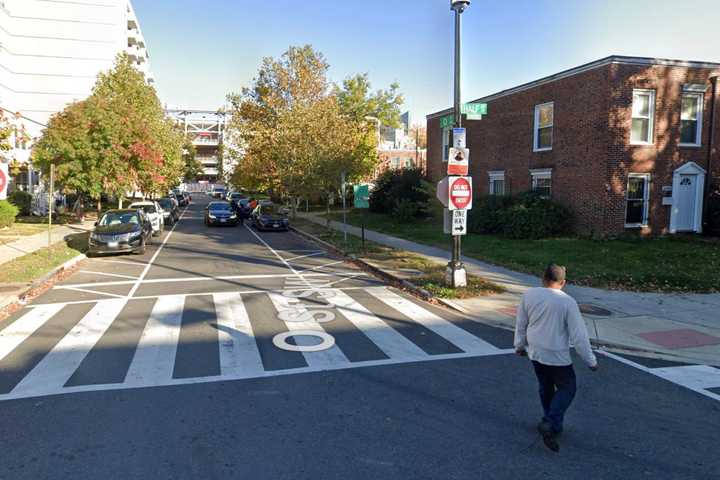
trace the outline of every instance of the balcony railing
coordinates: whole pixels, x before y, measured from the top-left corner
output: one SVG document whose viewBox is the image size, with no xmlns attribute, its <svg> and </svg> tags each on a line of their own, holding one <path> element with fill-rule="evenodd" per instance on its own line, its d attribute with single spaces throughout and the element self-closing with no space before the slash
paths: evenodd
<svg viewBox="0 0 720 480">
<path fill-rule="evenodd" d="M 198 145 L 218 145 L 219 143 L 219 139 L 217 138 L 201 136 L 198 136 L 193 139 L 193 144 Z"/>
</svg>

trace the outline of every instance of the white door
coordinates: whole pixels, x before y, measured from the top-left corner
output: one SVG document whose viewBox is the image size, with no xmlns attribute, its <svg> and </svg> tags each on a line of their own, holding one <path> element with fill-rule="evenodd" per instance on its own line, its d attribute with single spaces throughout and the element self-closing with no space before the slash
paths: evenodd
<svg viewBox="0 0 720 480">
<path fill-rule="evenodd" d="M 676 210 L 676 231 L 695 231 L 695 226 L 697 187 L 697 175 L 683 175 L 680 176 L 679 187 L 676 198 L 677 199 Z"/>
</svg>

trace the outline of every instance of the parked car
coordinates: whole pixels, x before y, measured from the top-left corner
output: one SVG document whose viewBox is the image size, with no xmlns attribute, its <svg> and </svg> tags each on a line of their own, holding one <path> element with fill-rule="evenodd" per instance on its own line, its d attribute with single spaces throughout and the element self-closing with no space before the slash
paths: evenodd
<svg viewBox="0 0 720 480">
<path fill-rule="evenodd" d="M 156 236 L 160 235 L 164 230 L 164 215 L 162 209 L 156 201 L 143 201 L 141 202 L 134 202 L 128 207 L 131 209 L 139 209 L 143 210 L 145 214 L 151 222 L 153 230 L 153 235 Z"/>
<path fill-rule="evenodd" d="M 165 225 L 171 226 L 178 221 L 179 217 L 179 213 L 178 202 L 174 199 L 169 197 L 165 197 L 158 200 L 158 203 L 162 209 L 163 213 L 164 221 Z"/>
<path fill-rule="evenodd" d="M 221 186 L 215 186 L 211 192 L 211 196 L 215 198 L 224 199 L 226 196 L 226 188 Z"/>
<path fill-rule="evenodd" d="M 134 209 L 118 209 L 108 211 L 103 214 L 99 221 L 95 223 L 95 227 L 89 238 L 88 245 L 88 255 L 108 253 L 130 252 L 141 254 L 145 252 L 146 246 L 152 243 L 152 223 L 142 210 Z"/>
<path fill-rule="evenodd" d="M 180 207 L 184 207 L 188 205 L 189 204 L 189 200 L 187 199 L 183 193 L 176 193 L 175 196 L 176 200 L 177 200 Z"/>
<path fill-rule="evenodd" d="M 186 200 L 186 205 L 188 205 L 191 203 L 192 199 L 191 195 L 188 192 L 184 191 L 186 192 L 182 192 L 182 193 Z"/>
<path fill-rule="evenodd" d="M 267 201 L 263 201 L 256 207 L 251 216 L 252 224 L 259 230 L 282 230 L 287 231 L 289 228 L 289 221 L 287 217 L 287 209 Z"/>
<path fill-rule="evenodd" d="M 247 197 L 243 194 L 239 192 L 232 192 L 227 195 L 227 196 L 226 200 L 232 204 L 233 208 L 237 210 L 240 205 L 239 202 L 242 200 L 248 201 Z"/>
<path fill-rule="evenodd" d="M 206 226 L 217 225 L 230 225 L 234 226 L 238 225 L 239 221 L 238 215 L 234 210 L 229 202 L 225 201 L 216 201 L 208 204 L 206 208 L 204 221 Z"/>
</svg>

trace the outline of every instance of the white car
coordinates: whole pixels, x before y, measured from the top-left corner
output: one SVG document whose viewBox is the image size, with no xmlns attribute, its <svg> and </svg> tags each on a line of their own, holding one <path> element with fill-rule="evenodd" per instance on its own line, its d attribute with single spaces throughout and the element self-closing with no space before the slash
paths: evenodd
<svg viewBox="0 0 720 480">
<path fill-rule="evenodd" d="M 150 221 L 152 225 L 153 236 L 159 236 L 164 230 L 164 212 L 157 202 L 153 201 L 133 202 L 129 207 L 131 209 L 142 209 Z"/>
</svg>

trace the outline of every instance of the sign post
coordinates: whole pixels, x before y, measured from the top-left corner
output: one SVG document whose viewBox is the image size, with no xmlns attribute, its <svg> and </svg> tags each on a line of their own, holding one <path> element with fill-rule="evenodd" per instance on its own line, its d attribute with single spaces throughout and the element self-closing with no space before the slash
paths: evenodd
<svg viewBox="0 0 720 480">
<path fill-rule="evenodd" d="M 359 184 L 353 186 L 354 194 L 354 207 L 357 209 L 369 209 L 369 184 Z M 365 213 L 362 217 L 361 228 L 361 234 L 362 250 L 365 251 Z"/>
</svg>

